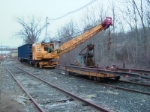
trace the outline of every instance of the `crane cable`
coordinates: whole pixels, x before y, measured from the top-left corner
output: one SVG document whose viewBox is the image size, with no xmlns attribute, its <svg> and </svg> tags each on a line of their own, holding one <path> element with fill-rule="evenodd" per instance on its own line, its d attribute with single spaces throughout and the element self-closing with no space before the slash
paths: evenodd
<svg viewBox="0 0 150 112">
<path fill-rule="evenodd" d="M 88 6 L 98 0 L 93 0 L 91 1 L 85 5 L 73 11 L 69 12 L 66 14 L 56 18 L 51 19 L 50 17 L 49 20 L 57 20 L 67 16 L 80 10 Z"/>
</svg>

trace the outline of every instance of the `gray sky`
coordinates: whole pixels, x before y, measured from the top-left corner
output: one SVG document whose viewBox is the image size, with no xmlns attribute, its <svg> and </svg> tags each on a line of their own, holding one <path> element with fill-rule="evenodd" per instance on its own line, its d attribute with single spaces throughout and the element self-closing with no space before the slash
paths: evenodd
<svg viewBox="0 0 150 112">
<path fill-rule="evenodd" d="M 17 38 L 13 35 L 17 32 L 23 28 L 17 23 L 16 18 L 26 17 L 26 18 L 30 17 L 30 19 L 33 15 L 38 18 L 41 18 L 43 24 L 44 23 L 46 22 L 46 17 L 51 18 L 57 18 L 80 8 L 88 3 L 92 1 L 92 0 L 0 0 L 0 45 L 4 46 L 17 47 L 23 44 L 23 43 L 22 39 Z M 91 16 L 93 15 L 86 10 L 91 8 L 93 8 L 95 12 L 91 12 L 98 14 L 95 16 L 99 16 L 101 5 L 103 5 L 103 10 L 105 10 L 107 14 L 106 15 L 112 17 L 111 6 L 114 5 L 117 11 L 115 12 L 116 16 L 121 16 L 124 14 L 117 14 L 118 10 L 119 10 L 124 7 L 127 2 L 124 1 L 126 0 L 93 0 L 94 2 L 90 5 L 89 5 L 85 8 L 62 18 L 54 21 L 50 20 L 47 22 L 51 23 L 48 26 L 47 33 L 51 35 L 54 35 L 56 31 L 67 23 L 72 20 L 76 22 L 79 26 L 82 21 L 82 20 L 87 12 Z M 40 40 L 43 40 L 45 33 L 46 29 L 44 29 L 43 34 L 42 36 L 41 34 Z M 124 27 L 126 27 L 126 24 L 124 24 Z"/>
<path fill-rule="evenodd" d="M 93 0 L 89 0 L 46 0 L 0 0 L 0 41 L 0 45 L 4 46 L 17 47 L 23 44 L 23 42 L 21 39 L 17 38 L 14 37 L 14 34 L 20 30 L 21 30 L 21 28 L 19 24 L 17 23 L 16 18 L 19 17 L 27 17 L 27 16 L 31 17 L 33 16 L 42 18 L 44 24 L 46 17 L 51 18 L 56 18 L 62 16 L 83 6 Z M 66 23 L 69 21 L 73 20 L 77 20 L 80 19 L 81 16 L 82 18 L 83 10 L 86 10 L 86 8 L 84 8 L 85 9 L 76 12 L 65 17 L 61 19 L 54 21 L 50 21 L 49 20 L 50 24 L 48 27 L 48 33 L 50 32 L 54 33 L 55 32 Z M 89 8 L 102 2 L 107 0 L 95 0 L 97 1 L 86 7 Z M 40 37 L 42 41 L 42 39 L 44 37 Z"/>
</svg>

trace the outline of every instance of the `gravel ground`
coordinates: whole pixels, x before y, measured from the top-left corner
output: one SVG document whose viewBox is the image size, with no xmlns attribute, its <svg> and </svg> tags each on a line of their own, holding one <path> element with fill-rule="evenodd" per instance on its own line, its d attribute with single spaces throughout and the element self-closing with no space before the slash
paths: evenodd
<svg viewBox="0 0 150 112">
<path fill-rule="evenodd" d="M 145 83 L 150 85 L 150 79 L 148 77 L 147 79 L 143 78 L 138 78 L 140 79 L 135 78 L 131 78 L 128 80 L 133 82 L 140 83 Z M 150 76 L 150 75 L 149 74 L 149 76 Z"/>
<path fill-rule="evenodd" d="M 100 85 L 100 84 L 94 82 L 90 82 L 82 79 L 73 77 L 68 75 L 68 74 L 61 71 L 59 72 L 63 72 L 61 74 L 57 73 L 58 71 L 59 70 L 47 69 L 39 69 L 22 64 L 20 64 L 19 62 L 15 64 L 20 66 L 19 67 L 23 68 L 29 71 L 35 75 L 44 79 L 68 91 L 78 95 L 79 96 L 96 103 L 101 105 L 106 108 L 113 110 L 115 112 L 150 112 L 150 96 L 137 93 L 133 93 L 120 90 L 114 89 Z"/>
<path fill-rule="evenodd" d="M 85 106 L 79 102 L 75 101 L 69 97 L 68 97 L 64 94 L 63 94 L 59 91 L 49 86 L 41 81 L 40 81 L 25 73 L 15 67 L 11 65 L 7 65 L 10 70 L 21 84 L 31 95 L 38 103 L 38 104 L 44 108 L 45 112 L 66 112 L 66 109 L 69 112 L 96 112 L 96 110 L 92 110 L 90 107 L 86 106 Z"/>
<path fill-rule="evenodd" d="M 114 89 L 107 87 L 102 86 L 99 84 L 91 82 L 81 79 L 77 79 L 73 77 L 71 77 L 67 75 L 61 75 L 54 72 L 53 74 L 49 73 L 49 75 L 45 75 L 48 73 L 41 72 L 46 76 L 39 75 L 39 77 L 41 77 L 46 80 L 58 86 L 67 90 L 68 91 L 72 91 L 72 93 L 77 94 L 80 96 L 97 103 L 105 107 L 114 110 L 112 111 L 127 112 L 149 112 L 150 110 L 150 96 L 141 94 L 128 92 L 120 90 Z M 49 71 L 44 71 L 47 72 Z"/>
<path fill-rule="evenodd" d="M 7 63 L 7 65 L 9 69 L 19 81 L 32 96 L 34 98 L 35 98 L 41 107 L 44 108 L 45 112 L 97 112 L 97 111 L 86 105 L 74 100 L 62 93 L 53 88 L 51 88 L 45 84 L 38 80 L 36 80 L 28 75 L 27 75 L 21 71 L 12 66 L 10 66 L 11 62 L 9 63 Z M 3 112 L 37 112 L 33 107 L 32 110 L 27 107 L 26 108 L 27 104 L 23 99 L 18 100 L 24 105 L 18 106 L 16 108 L 16 104 L 14 102 L 12 106 L 14 108 L 15 106 L 15 110 L 13 110 L 10 108 L 7 110 L 2 108 Z M 14 88 L 18 88 L 18 87 L 17 83 L 15 86 L 14 84 L 12 90 L 10 89 L 5 90 L 5 93 L 12 92 L 8 95 L 7 93 L 6 98 L 8 99 L 4 100 L 3 101 L 3 106 L 8 107 L 7 103 L 6 103 L 8 100 L 10 95 L 15 94 L 16 97 L 19 97 L 19 93 L 22 92 L 21 94 L 25 94 L 24 93 L 19 87 L 18 91 L 14 90 Z M 3 78 L 3 84 L 2 82 L 3 87 L 7 88 L 12 87 L 12 85 L 11 83 L 15 83 L 14 81 L 4 67 L 5 66 L 1 66 L 2 68 L 2 73 L 5 77 L 5 73 L 7 73 L 7 76 L 13 80 L 9 80 L 5 81 Z M 13 89 L 16 93 L 12 93 L 13 91 Z M 23 107 L 26 110 L 22 110 Z M 11 85 L 8 85 L 8 81 L 10 84 Z M 27 96 L 23 96 L 26 98 L 27 98 Z M 1 96 L 3 97 L 2 94 Z M 29 106 L 31 105 L 30 103 Z M 2 93 L 4 93 L 3 91 Z"/>
<path fill-rule="evenodd" d="M 97 83 L 91 82 L 81 79 L 73 77 L 68 75 L 63 72 L 60 74 L 56 73 L 59 71 L 57 70 L 39 69 L 28 66 L 28 69 L 26 66 L 26 70 L 30 71 L 29 70 L 37 76 L 38 76 L 62 88 L 72 92 L 72 93 L 77 94 L 81 97 L 85 98 L 103 106 L 114 111 L 115 112 L 150 112 L 150 96 L 137 93 L 134 93 L 125 91 L 102 86 L 101 85 Z M 25 65 L 21 65 L 19 66 L 23 66 Z"/>
<path fill-rule="evenodd" d="M 105 83 L 109 84 L 120 87 L 131 89 L 140 91 L 144 92 L 142 91 L 149 93 L 150 93 L 150 85 L 149 87 L 147 86 L 140 85 L 128 83 L 126 82 L 114 82 L 110 81 Z"/>
<path fill-rule="evenodd" d="M 20 88 L 14 80 L 6 70 L 4 66 L 1 63 L 0 65 L 0 112 L 37 112 L 39 111 L 35 109 L 34 106 L 27 96 Z"/>
</svg>

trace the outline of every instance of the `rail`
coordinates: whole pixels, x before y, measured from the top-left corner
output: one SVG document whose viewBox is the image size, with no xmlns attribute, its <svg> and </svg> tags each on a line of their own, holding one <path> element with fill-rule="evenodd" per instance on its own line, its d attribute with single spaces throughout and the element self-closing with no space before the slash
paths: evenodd
<svg viewBox="0 0 150 112">
<path fill-rule="evenodd" d="M 106 109 L 105 108 L 101 106 L 91 102 L 80 97 L 78 97 L 78 96 L 73 94 L 69 92 L 54 85 L 53 84 L 46 81 L 28 72 L 22 69 L 15 65 L 13 65 L 22 71 L 34 77 L 35 78 L 36 78 L 41 81 L 47 84 L 52 87 L 57 89 L 62 92 L 66 94 L 74 99 L 78 100 L 86 104 L 87 104 L 92 107 L 100 111 L 107 112 L 112 112 L 110 110 Z"/>
</svg>

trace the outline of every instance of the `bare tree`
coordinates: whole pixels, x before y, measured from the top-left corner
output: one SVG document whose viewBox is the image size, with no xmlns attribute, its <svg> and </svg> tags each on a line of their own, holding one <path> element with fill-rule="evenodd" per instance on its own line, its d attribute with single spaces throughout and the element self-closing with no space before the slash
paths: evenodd
<svg viewBox="0 0 150 112">
<path fill-rule="evenodd" d="M 144 13 L 144 9 L 143 0 L 140 0 L 140 4 L 139 8 L 138 6 L 135 1 L 136 0 L 132 0 L 132 2 L 135 7 L 135 9 L 136 9 L 138 14 L 141 21 L 141 23 L 143 28 L 144 34 L 144 39 L 145 37 L 144 42 L 144 44 L 146 44 L 147 38 L 147 34 L 146 27 L 144 21 L 145 16 Z"/>
<path fill-rule="evenodd" d="M 149 5 L 150 5 L 150 0 L 146 0 Z"/>
<path fill-rule="evenodd" d="M 47 25 L 43 25 L 41 28 L 40 24 L 40 20 L 39 19 L 35 19 L 34 15 L 32 18 L 28 18 L 26 21 L 24 18 L 17 18 L 17 22 L 22 26 L 22 28 L 18 33 L 17 31 L 17 36 L 18 36 L 24 40 L 24 43 L 30 43 L 32 44 L 38 41 L 39 37 L 41 34 L 41 33 L 45 27 Z M 28 20 L 30 21 L 27 21 Z"/>
<path fill-rule="evenodd" d="M 88 8 L 84 11 L 80 20 L 80 26 L 83 30 L 83 32 L 86 31 L 99 24 L 98 18 L 99 20 L 99 14 L 96 13 L 99 13 L 99 7 L 98 6 L 96 7 L 92 7 Z"/>
<path fill-rule="evenodd" d="M 60 29 L 57 31 L 57 36 L 60 40 L 61 42 L 65 42 L 76 36 L 79 31 L 77 26 L 75 22 L 71 21 L 68 23 Z"/>
<path fill-rule="evenodd" d="M 57 38 L 60 40 L 61 44 L 66 43 L 64 42 L 68 41 L 77 36 L 79 31 L 77 26 L 75 22 L 71 21 L 68 23 L 60 29 L 57 31 L 56 39 Z M 73 50 L 69 52 L 62 55 L 59 62 L 62 64 L 67 64 L 72 63 L 72 61 L 76 60 L 76 54 L 78 53 L 74 53 L 77 51 L 75 50 Z M 64 60 L 68 59 L 67 60 L 67 61 Z"/>
</svg>

